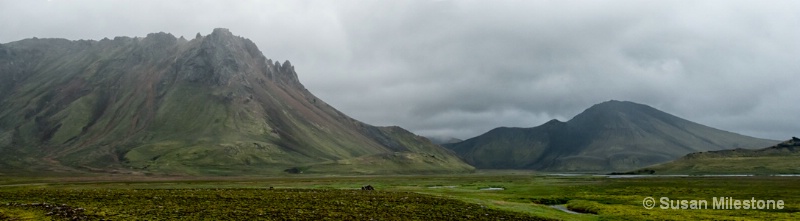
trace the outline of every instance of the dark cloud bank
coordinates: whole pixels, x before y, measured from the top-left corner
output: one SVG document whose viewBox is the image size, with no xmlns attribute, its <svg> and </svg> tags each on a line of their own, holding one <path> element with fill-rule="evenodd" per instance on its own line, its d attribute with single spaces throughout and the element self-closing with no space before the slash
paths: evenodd
<svg viewBox="0 0 800 221">
<path fill-rule="evenodd" d="M 702 124 L 757 137 L 783 139 L 800 135 L 800 42 L 800 1 L 410 1 L 96 1 L 52 0 L 48 1 L 0 1 L 0 42 L 5 43 L 31 37 L 61 37 L 71 39 L 99 39 L 117 36 L 143 36 L 148 33 L 163 31 L 192 38 L 197 32 L 206 34 L 216 27 L 228 27 L 234 34 L 253 39 L 268 58 L 292 61 L 307 88 L 342 111 L 360 120 L 377 125 L 399 125 L 420 134 L 468 138 L 499 126 L 532 127 L 552 119 L 567 120 L 593 104 L 612 99 L 639 102 Z"/>
</svg>

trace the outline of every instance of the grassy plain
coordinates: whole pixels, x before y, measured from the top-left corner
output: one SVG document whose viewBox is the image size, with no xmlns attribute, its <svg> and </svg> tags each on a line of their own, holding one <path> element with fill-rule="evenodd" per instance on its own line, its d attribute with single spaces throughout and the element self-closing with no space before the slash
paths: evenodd
<svg viewBox="0 0 800 221">
<path fill-rule="evenodd" d="M 339 220 L 344 219 L 353 220 L 501 220 L 710 220 L 800 220 L 800 177 L 674 177 L 612 178 L 593 176 L 554 176 L 517 171 L 506 171 L 463 175 L 411 176 L 312 176 L 304 175 L 268 178 L 250 177 L 211 178 L 155 177 L 12 178 L 0 177 L 0 219 L 35 220 L 83 218 L 91 220 L 107 219 L 118 220 L 173 220 L 177 219 L 192 220 L 210 219 L 245 220 L 263 219 L 268 220 Z M 784 200 L 784 209 L 760 210 L 716 210 L 712 207 L 713 197 L 730 197 L 737 199 Z M 660 197 L 667 197 L 672 200 L 708 200 L 708 208 L 696 210 L 661 209 Z M 657 201 L 655 209 L 645 209 L 642 204 L 644 197 L 653 197 Z M 563 205 L 572 210 L 589 214 L 571 214 L 552 208 L 551 205 Z M 358 188 L 368 184 L 374 186 L 377 191 L 362 191 Z M 480 190 L 490 187 L 502 188 L 505 190 Z M 53 206 L 65 207 L 54 211 Z"/>
</svg>

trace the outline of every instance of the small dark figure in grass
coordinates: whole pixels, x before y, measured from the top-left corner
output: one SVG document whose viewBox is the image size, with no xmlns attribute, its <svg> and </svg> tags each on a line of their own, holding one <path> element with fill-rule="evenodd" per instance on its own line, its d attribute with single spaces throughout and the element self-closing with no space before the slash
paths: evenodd
<svg viewBox="0 0 800 221">
<path fill-rule="evenodd" d="M 274 187 L 270 186 L 269 189 L 270 190 L 274 190 Z"/>
<path fill-rule="evenodd" d="M 374 187 L 370 186 L 372 185 L 369 185 L 361 187 L 361 190 L 366 190 L 370 191 L 375 190 Z"/>
</svg>

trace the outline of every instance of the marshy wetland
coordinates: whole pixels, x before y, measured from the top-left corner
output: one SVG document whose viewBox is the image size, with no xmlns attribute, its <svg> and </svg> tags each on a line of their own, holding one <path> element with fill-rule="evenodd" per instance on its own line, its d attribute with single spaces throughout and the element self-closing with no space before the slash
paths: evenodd
<svg viewBox="0 0 800 221">
<path fill-rule="evenodd" d="M 480 173 L 468 175 L 316 177 L 312 175 L 274 178 L 195 178 L 143 177 L 134 179 L 114 177 L 54 178 L 0 178 L 0 218 L 12 220 L 456 220 L 688 220 L 711 219 L 736 220 L 783 220 L 800 219 L 800 177 L 754 176 L 748 177 L 641 177 L 618 179 L 595 176 L 555 176 L 531 173 Z M 715 197 L 730 197 L 734 199 L 762 199 L 781 200 L 785 202 L 783 209 L 717 209 L 713 208 L 689 209 L 664 209 L 658 200 L 652 209 L 643 207 L 643 200 L 648 197 L 658 198 L 667 197 L 672 200 L 711 200 Z M 365 185 L 375 186 L 375 190 L 367 191 L 359 189 Z M 573 213 L 559 210 L 560 205 Z"/>
</svg>

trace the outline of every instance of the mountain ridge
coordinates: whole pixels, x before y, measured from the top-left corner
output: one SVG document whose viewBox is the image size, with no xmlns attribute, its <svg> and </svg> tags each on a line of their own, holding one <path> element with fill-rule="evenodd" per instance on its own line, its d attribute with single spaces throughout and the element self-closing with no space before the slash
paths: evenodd
<svg viewBox="0 0 800 221">
<path fill-rule="evenodd" d="M 424 136 L 433 143 L 439 145 L 441 145 L 451 143 L 455 143 L 463 141 L 463 140 L 458 138 L 446 136 Z"/>
<path fill-rule="evenodd" d="M 566 122 L 552 120 L 539 126 L 530 128 L 495 128 L 486 133 L 459 143 L 444 145 L 459 154 L 464 160 L 478 168 L 493 169 L 529 169 L 551 171 L 600 172 L 624 169 L 633 169 L 674 159 L 691 152 L 744 147 L 755 147 L 774 141 L 748 137 L 698 124 L 658 110 L 649 106 L 631 102 L 612 100 L 594 105 Z"/>
<path fill-rule="evenodd" d="M 351 118 L 332 107 L 309 92 L 299 81 L 293 65 L 288 61 L 282 63 L 265 58 L 253 42 L 248 39 L 234 35 L 226 29 L 218 28 L 208 35 L 188 40 L 165 33 L 152 33 L 143 38 L 119 37 L 101 40 L 27 39 L 0 45 L 0 83 L 0 108 L 0 151 L 6 168 L 27 169 L 34 171 L 87 169 L 102 171 L 190 174 L 205 174 L 276 173 L 294 167 L 304 167 L 311 173 L 320 168 L 314 166 L 350 159 L 382 155 L 395 152 L 405 153 L 403 160 L 418 167 L 416 171 L 439 172 L 471 172 L 472 167 L 462 162 L 450 151 L 419 138 L 404 129 L 372 126 Z M 340 165 L 341 172 L 373 173 L 355 164 Z M 385 173 L 404 173 L 401 167 Z M 437 156 L 431 160 L 417 156 Z"/>
<path fill-rule="evenodd" d="M 671 174 L 692 175 L 715 174 L 756 174 L 760 175 L 789 174 L 796 174 L 800 173 L 800 163 L 796 160 L 800 155 L 800 138 L 792 137 L 793 138 L 768 147 L 757 149 L 744 149 L 740 148 L 734 149 L 690 153 L 678 159 L 668 162 L 648 167 L 634 171 L 627 172 L 622 174 L 638 174 L 642 173 L 653 174 Z"/>
</svg>

